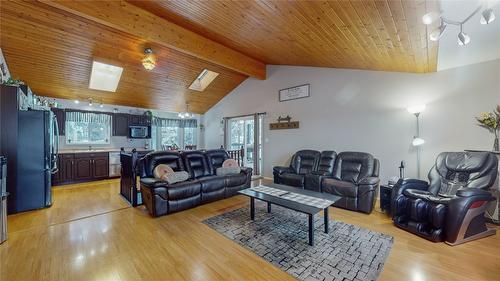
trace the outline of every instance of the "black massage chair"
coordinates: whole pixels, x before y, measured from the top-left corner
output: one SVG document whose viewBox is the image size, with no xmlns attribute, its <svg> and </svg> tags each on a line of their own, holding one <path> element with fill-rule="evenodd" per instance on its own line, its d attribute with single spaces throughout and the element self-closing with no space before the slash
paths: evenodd
<svg viewBox="0 0 500 281">
<path fill-rule="evenodd" d="M 394 187 L 392 193 L 391 204 L 393 219 L 396 226 L 434 242 L 444 241 L 448 244 L 455 245 L 495 234 L 495 229 L 487 229 L 485 222 L 484 213 L 487 207 L 487 203 L 495 199 L 489 191 L 496 179 L 497 173 L 498 160 L 492 153 L 484 152 L 445 152 L 439 154 L 434 165 L 428 175 L 429 182 L 413 179 L 400 180 Z"/>
</svg>

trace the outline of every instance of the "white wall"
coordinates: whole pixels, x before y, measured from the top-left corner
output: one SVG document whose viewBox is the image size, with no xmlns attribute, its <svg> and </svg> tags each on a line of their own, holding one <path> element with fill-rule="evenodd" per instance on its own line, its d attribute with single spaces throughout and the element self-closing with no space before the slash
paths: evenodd
<svg viewBox="0 0 500 281">
<path fill-rule="evenodd" d="M 484 111 L 491 111 L 500 100 L 500 60 L 499 60 L 428 74 L 416 74 L 323 68 L 280 66 L 268 66 L 268 80 L 248 79 L 212 108 L 204 115 L 206 148 L 218 148 L 223 142 L 223 130 L 220 122 L 223 117 L 267 111 L 264 128 L 264 143 L 263 147 L 264 163 L 263 174 L 272 177 L 272 165 L 287 165 L 292 153 L 300 149 L 334 150 L 338 152 L 351 150 L 370 152 L 381 161 L 381 176 L 384 183 L 391 176 L 398 175 L 399 162 L 404 159 L 407 164 L 406 176 L 416 176 L 416 153 L 410 144 L 416 128 L 415 117 L 406 111 L 406 107 L 421 103 L 427 104 L 427 109 L 422 113 L 421 136 L 427 141 L 422 150 L 422 177 L 425 178 L 437 154 L 442 151 L 460 151 L 466 149 L 476 149 L 487 150 L 492 148 L 493 136 L 487 131 L 477 126 L 474 117 Z M 278 90 L 306 83 L 311 84 L 311 97 L 287 102 L 278 102 Z M 274 122 L 279 115 L 289 115 L 300 122 L 300 129 L 269 131 L 269 123 Z"/>
</svg>

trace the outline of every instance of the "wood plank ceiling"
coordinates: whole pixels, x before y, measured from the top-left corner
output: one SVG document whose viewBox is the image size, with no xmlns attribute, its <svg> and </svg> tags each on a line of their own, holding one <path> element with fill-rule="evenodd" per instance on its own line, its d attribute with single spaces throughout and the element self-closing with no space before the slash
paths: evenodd
<svg viewBox="0 0 500 281">
<path fill-rule="evenodd" d="M 176 111 L 183 111 L 186 101 L 193 112 L 204 113 L 246 79 L 247 75 L 217 64 L 192 56 L 181 50 L 175 50 L 125 31 L 37 2 L 1 1 L 0 44 L 12 74 L 26 81 L 37 94 L 46 96 L 73 99 L 84 99 L 90 97 L 99 102 Z M 436 70 L 437 54 L 437 43 L 426 40 L 430 29 L 421 23 L 421 16 L 428 11 L 439 11 L 438 2 L 431 0 L 405 1 L 325 1 L 321 2 L 223 1 L 180 1 L 129 1 L 138 7 L 252 58 L 267 64 L 297 65 L 412 72 L 431 72 Z M 87 89 L 93 58 L 103 59 L 125 68 L 116 93 L 112 93 Z M 204 92 L 191 91 L 187 88 L 204 67 L 220 74 Z M 144 47 L 152 47 L 157 56 L 158 66 L 149 73 L 141 66 Z"/>
<path fill-rule="evenodd" d="M 439 12 L 439 2 L 432 0 L 363 0 L 321 1 L 204 1 L 184 0 L 154 1 L 130 0 L 136 5 L 197 33 L 240 51 L 268 64 L 313 66 L 411 72 L 436 72 L 437 43 L 427 40 L 427 29 L 420 19 L 428 11 Z"/>
</svg>

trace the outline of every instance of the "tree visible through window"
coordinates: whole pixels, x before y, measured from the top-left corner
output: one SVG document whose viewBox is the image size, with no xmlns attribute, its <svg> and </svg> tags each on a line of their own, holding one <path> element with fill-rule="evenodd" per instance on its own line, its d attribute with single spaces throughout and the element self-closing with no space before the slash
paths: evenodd
<svg viewBox="0 0 500 281">
<path fill-rule="evenodd" d="M 110 144 L 110 124 L 91 122 L 72 122 L 70 121 L 65 123 L 66 135 L 66 142 L 69 144 Z"/>
<path fill-rule="evenodd" d="M 160 144 L 163 146 L 175 146 L 180 147 L 181 145 L 180 140 L 179 127 L 161 127 L 159 131 L 160 137 Z"/>
</svg>

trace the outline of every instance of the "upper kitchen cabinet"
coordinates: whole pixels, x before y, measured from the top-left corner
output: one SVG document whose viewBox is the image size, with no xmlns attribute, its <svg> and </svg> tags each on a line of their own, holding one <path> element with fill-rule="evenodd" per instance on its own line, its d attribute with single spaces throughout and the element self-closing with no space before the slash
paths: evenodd
<svg viewBox="0 0 500 281">
<path fill-rule="evenodd" d="M 151 116 L 145 115 L 129 115 L 129 125 L 140 125 L 147 126 L 151 125 Z"/>
<path fill-rule="evenodd" d="M 113 126 L 112 135 L 115 136 L 126 136 L 128 135 L 129 115 L 130 114 L 120 113 L 114 113 L 113 116 Z"/>
<path fill-rule="evenodd" d="M 65 110 L 63 109 L 56 108 L 52 108 L 52 110 L 56 117 L 58 125 L 59 133 L 59 135 L 64 136 L 65 134 Z"/>
</svg>

